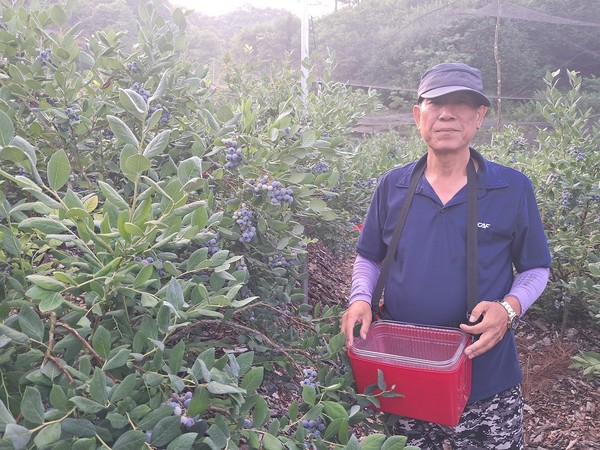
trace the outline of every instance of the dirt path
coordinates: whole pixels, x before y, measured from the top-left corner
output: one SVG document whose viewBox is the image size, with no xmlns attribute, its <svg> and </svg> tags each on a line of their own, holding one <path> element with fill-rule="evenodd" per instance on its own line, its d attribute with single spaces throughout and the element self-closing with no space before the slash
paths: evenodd
<svg viewBox="0 0 600 450">
<path fill-rule="evenodd" d="M 590 381 L 584 377 L 581 370 L 570 369 L 572 357 L 582 350 L 600 351 L 600 331 L 582 323 L 574 323 L 567 329 L 565 339 L 559 340 L 559 324 L 548 323 L 544 316 L 528 313 L 526 317 L 527 322 L 520 327 L 517 333 L 517 339 L 524 376 L 523 388 L 526 404 L 525 416 L 526 450 L 589 450 L 600 449 L 600 377 Z M 309 296 L 311 301 L 345 304 L 349 291 L 353 256 L 334 257 L 321 244 L 311 244 L 309 257 Z"/>
</svg>

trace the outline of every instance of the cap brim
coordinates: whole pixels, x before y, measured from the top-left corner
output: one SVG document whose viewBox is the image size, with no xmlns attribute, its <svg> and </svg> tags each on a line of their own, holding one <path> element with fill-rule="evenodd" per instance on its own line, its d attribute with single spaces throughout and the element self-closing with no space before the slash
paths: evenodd
<svg viewBox="0 0 600 450">
<path fill-rule="evenodd" d="M 438 97 L 454 92 L 460 91 L 464 91 L 469 92 L 475 95 L 478 99 L 481 105 L 491 106 L 491 102 L 486 96 L 479 92 L 475 90 L 467 88 L 463 86 L 445 86 L 438 88 L 432 89 L 422 94 L 421 94 L 420 98 L 434 98 Z"/>
</svg>

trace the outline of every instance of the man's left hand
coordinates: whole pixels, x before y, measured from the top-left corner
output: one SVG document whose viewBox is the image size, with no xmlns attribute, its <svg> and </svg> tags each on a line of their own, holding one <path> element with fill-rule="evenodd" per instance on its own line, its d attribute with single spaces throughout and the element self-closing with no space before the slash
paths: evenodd
<svg viewBox="0 0 600 450">
<path fill-rule="evenodd" d="M 485 301 L 481 301 L 473 310 L 470 319 L 471 322 L 475 322 L 482 316 L 482 321 L 474 325 L 461 324 L 460 328 L 467 333 L 475 335 L 480 335 L 479 339 L 465 349 L 465 354 L 471 359 L 486 352 L 495 346 L 503 337 L 508 330 L 508 314 L 504 307 L 497 302 Z"/>
</svg>

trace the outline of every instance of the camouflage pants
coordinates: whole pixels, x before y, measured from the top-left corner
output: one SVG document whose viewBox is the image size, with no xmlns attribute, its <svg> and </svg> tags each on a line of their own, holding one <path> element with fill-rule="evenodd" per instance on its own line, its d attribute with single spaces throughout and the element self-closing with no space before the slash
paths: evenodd
<svg viewBox="0 0 600 450">
<path fill-rule="evenodd" d="M 450 444 L 450 448 L 464 450 L 491 449 L 498 450 L 520 450 L 524 449 L 523 430 L 523 399 L 520 386 L 516 386 L 490 398 L 475 402 L 467 405 L 458 425 L 454 427 L 425 422 L 413 419 L 401 418 L 394 428 L 394 434 L 408 436 L 408 445 L 418 446 L 422 450 L 441 450 L 447 448 L 444 444 Z"/>
</svg>

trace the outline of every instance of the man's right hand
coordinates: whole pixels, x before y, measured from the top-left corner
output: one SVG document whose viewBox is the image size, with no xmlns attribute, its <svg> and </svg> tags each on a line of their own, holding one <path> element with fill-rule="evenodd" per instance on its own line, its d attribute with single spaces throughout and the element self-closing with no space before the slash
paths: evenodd
<svg viewBox="0 0 600 450">
<path fill-rule="evenodd" d="M 372 312 L 370 302 L 360 300 L 351 304 L 343 315 L 341 322 L 341 331 L 345 333 L 346 337 L 346 347 L 348 348 L 352 346 L 354 338 L 354 328 L 357 323 L 361 324 L 359 335 L 363 339 L 365 340 L 372 321 Z"/>
</svg>

